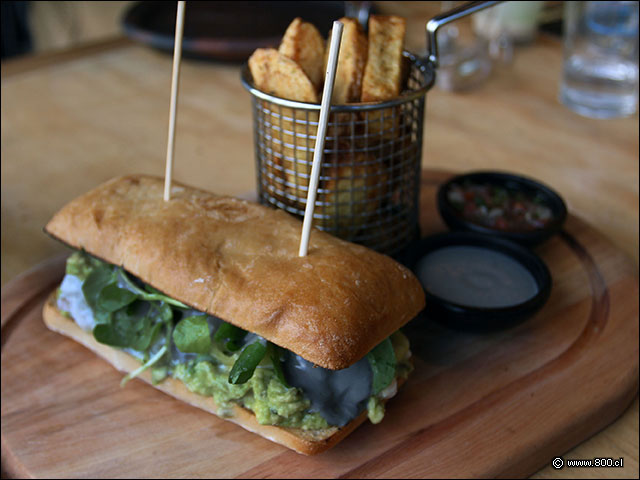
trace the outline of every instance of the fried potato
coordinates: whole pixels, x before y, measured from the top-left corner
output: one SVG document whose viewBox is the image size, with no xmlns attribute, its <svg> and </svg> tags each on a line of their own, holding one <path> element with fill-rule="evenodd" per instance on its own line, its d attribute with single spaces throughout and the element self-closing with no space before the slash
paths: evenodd
<svg viewBox="0 0 640 480">
<path fill-rule="evenodd" d="M 306 198 L 306 190 L 302 192 L 303 182 L 303 176 L 308 174 L 311 167 L 319 117 L 319 113 L 315 111 L 302 112 L 298 110 L 280 106 L 264 101 L 261 110 L 261 116 L 259 120 L 262 126 L 259 130 L 259 144 L 263 150 L 262 155 L 265 160 L 264 166 L 275 187 L 285 195 L 296 198 Z M 294 200 L 282 202 L 291 204 Z"/>
<path fill-rule="evenodd" d="M 365 66 L 367 61 L 368 47 L 367 37 L 363 31 L 361 26 L 357 20 L 352 18 L 344 17 L 339 20 L 344 24 L 332 99 L 332 103 L 337 104 L 356 103 L 360 101 L 361 90 Z M 325 72 L 328 61 L 328 56 L 329 46 L 331 39 L 331 33 L 330 31 L 324 58 L 324 66 Z"/>
<path fill-rule="evenodd" d="M 320 188 L 317 199 L 320 203 L 316 208 L 316 212 L 328 216 L 318 222 L 326 230 L 344 239 L 354 239 L 362 228 L 374 220 L 378 210 L 385 199 L 388 191 L 388 175 L 384 170 L 382 164 L 375 161 L 375 157 L 369 154 L 359 152 L 352 155 L 347 153 L 326 156 L 321 175 L 325 179 L 320 181 Z"/>
<path fill-rule="evenodd" d="M 406 28 L 406 22 L 404 18 L 396 16 L 386 16 L 372 15 L 369 20 L 369 36 L 368 55 L 362 83 L 362 90 L 361 101 L 366 102 L 381 101 L 390 99 L 398 96 L 401 90 L 402 68 L 402 55 L 404 39 Z"/>
<path fill-rule="evenodd" d="M 323 62 L 325 51 L 324 39 L 314 25 L 307 22 L 303 22 L 301 18 L 295 18 L 287 29 L 282 40 L 278 50 L 280 53 L 296 62 L 306 74 L 313 84 L 318 91 L 323 83 L 324 72 L 323 67 Z"/>
<path fill-rule="evenodd" d="M 402 81 L 406 73 L 402 54 L 406 25 L 405 19 L 397 16 L 380 16 L 372 15 L 369 20 L 369 37 L 368 58 L 364 73 L 361 100 L 365 102 L 372 102 L 388 100 L 399 96 L 402 89 Z M 396 136 L 402 122 L 401 112 L 397 109 L 383 109 L 370 112 L 367 117 L 369 132 L 373 134 L 380 133 L 383 139 L 388 140 Z"/>
<path fill-rule="evenodd" d="M 318 103 L 318 97 L 314 85 L 301 67 L 294 61 L 274 49 L 269 48 L 265 49 L 259 48 L 249 58 L 249 66 L 255 85 L 262 91 L 287 99 L 305 102 Z"/>
</svg>

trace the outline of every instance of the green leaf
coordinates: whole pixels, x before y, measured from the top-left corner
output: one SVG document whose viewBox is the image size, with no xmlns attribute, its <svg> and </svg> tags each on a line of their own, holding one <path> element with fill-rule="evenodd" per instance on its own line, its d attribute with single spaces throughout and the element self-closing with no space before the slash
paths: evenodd
<svg viewBox="0 0 640 480">
<path fill-rule="evenodd" d="M 121 381 L 120 386 L 124 387 L 127 382 L 131 379 L 136 377 L 144 371 L 158 362 L 167 351 L 167 347 L 165 344 L 162 348 L 145 363 L 140 367 L 132 372 L 126 375 Z"/>
<path fill-rule="evenodd" d="M 128 275 L 124 270 L 120 268 L 119 271 L 120 276 L 125 283 L 129 286 L 131 290 L 138 294 L 143 300 L 150 301 L 162 301 L 170 305 L 185 309 L 189 308 L 188 306 L 179 301 L 167 296 L 150 286 L 146 285 L 144 287 L 158 293 L 150 293 L 137 286 L 128 276 Z"/>
<path fill-rule="evenodd" d="M 156 336 L 162 324 L 157 322 L 155 325 L 151 318 L 146 315 L 138 315 L 134 314 L 127 308 L 123 308 L 112 314 L 109 322 L 97 324 L 93 330 L 94 337 L 98 342 L 122 348 L 131 348 L 137 351 L 143 352 L 147 350 Z"/>
<path fill-rule="evenodd" d="M 94 269 L 87 277 L 82 286 L 82 290 L 86 301 L 94 312 L 98 307 L 98 299 L 101 292 L 107 285 L 114 284 L 117 282 L 117 277 L 112 266 L 105 264 Z"/>
<path fill-rule="evenodd" d="M 157 336 L 163 324 L 161 323 L 156 323 L 151 327 L 151 331 L 149 332 L 149 336 L 148 340 L 147 347 L 144 347 L 144 351 L 145 350 L 154 343 L 155 339 Z M 147 342 L 146 338 L 144 342 Z"/>
<path fill-rule="evenodd" d="M 173 339 L 176 346 L 179 350 L 185 353 L 192 353 L 207 354 L 211 348 L 211 341 L 207 316 L 193 316 L 187 317 L 179 321 L 173 332 Z"/>
<path fill-rule="evenodd" d="M 256 367 L 264 357 L 268 348 L 263 342 L 257 341 L 245 347 L 231 369 L 228 381 L 232 384 L 242 384 L 247 382 L 252 377 Z"/>
<path fill-rule="evenodd" d="M 98 324 L 109 324 L 111 321 L 112 313 L 110 312 L 99 310 L 95 310 L 94 312 L 93 310 L 95 323 Z"/>
<path fill-rule="evenodd" d="M 397 362 L 392 344 L 388 337 L 367 354 L 367 357 L 371 366 L 373 376 L 372 383 L 372 394 L 376 395 L 386 388 L 392 381 L 395 377 Z"/>
<path fill-rule="evenodd" d="M 157 315 L 161 322 L 168 323 L 173 319 L 173 312 L 171 308 L 168 304 L 164 303 L 155 303 L 151 305 L 156 309 Z"/>
<path fill-rule="evenodd" d="M 126 289 L 119 288 L 115 282 L 104 287 L 100 292 L 97 299 L 97 308 L 109 312 L 114 312 L 134 302 L 138 297 L 138 295 Z"/>
<path fill-rule="evenodd" d="M 144 288 L 148 293 L 153 294 L 162 294 L 162 292 L 147 284 L 146 285 L 145 283 Z"/>
<path fill-rule="evenodd" d="M 247 332 L 246 331 L 226 322 L 222 322 L 218 328 L 214 336 L 214 340 L 222 345 L 231 352 L 239 350 L 241 347 L 240 342 L 245 336 Z"/>
<path fill-rule="evenodd" d="M 289 386 L 286 380 L 282 369 L 281 358 L 281 354 L 280 347 L 274 344 L 269 342 L 268 346 L 269 352 L 269 356 L 273 365 L 276 377 L 280 382 L 288 388 Z"/>
<path fill-rule="evenodd" d="M 116 347 L 125 348 L 129 346 L 129 339 L 123 336 L 115 329 L 114 329 L 110 323 L 98 323 L 93 330 L 93 335 L 96 340 L 101 343 Z"/>
</svg>

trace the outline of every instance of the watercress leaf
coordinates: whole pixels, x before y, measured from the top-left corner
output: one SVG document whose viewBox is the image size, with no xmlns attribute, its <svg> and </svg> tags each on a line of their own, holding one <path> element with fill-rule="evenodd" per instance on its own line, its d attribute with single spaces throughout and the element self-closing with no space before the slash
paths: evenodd
<svg viewBox="0 0 640 480">
<path fill-rule="evenodd" d="M 142 299 L 146 301 L 152 302 L 156 301 L 163 302 L 176 307 L 187 309 L 188 307 L 181 302 L 165 295 L 148 285 L 144 286 L 146 290 L 143 289 L 134 282 L 122 268 L 118 268 L 116 276 L 121 279 L 123 283 L 127 285 L 128 289 L 137 294 Z M 150 290 L 156 293 L 149 293 L 149 290 Z"/>
<path fill-rule="evenodd" d="M 98 324 L 107 324 L 111 322 L 111 318 L 112 316 L 111 312 L 101 311 L 102 310 L 98 310 L 94 311 L 94 319 L 97 325 Z"/>
<path fill-rule="evenodd" d="M 163 294 L 148 294 L 146 293 L 141 297 L 145 300 L 149 301 L 153 301 L 164 302 L 172 306 L 177 307 L 183 309 L 189 309 L 189 307 L 183 303 L 179 301 L 167 296 Z"/>
<path fill-rule="evenodd" d="M 165 303 L 154 303 L 153 305 L 158 319 L 162 322 L 167 323 L 173 320 L 173 311 L 170 306 Z"/>
<path fill-rule="evenodd" d="M 114 312 L 134 302 L 138 297 L 138 295 L 126 289 L 120 288 L 114 282 L 104 287 L 100 292 L 97 299 L 97 307 L 98 309 L 110 312 Z"/>
<path fill-rule="evenodd" d="M 242 384 L 247 382 L 252 377 L 256 367 L 265 356 L 267 348 L 265 344 L 259 341 L 256 341 L 243 349 L 233 366 L 230 372 L 228 382 L 232 384 Z"/>
<path fill-rule="evenodd" d="M 157 324 L 155 325 L 149 317 L 145 316 L 132 317 L 120 316 L 118 315 L 122 310 L 115 313 L 113 322 L 122 335 L 129 339 L 128 346 L 137 351 L 145 352 L 150 346 L 158 330 Z"/>
<path fill-rule="evenodd" d="M 387 338 L 367 354 L 367 357 L 371 366 L 373 376 L 372 381 L 372 393 L 376 395 L 389 385 L 395 377 L 397 363 L 393 347 L 389 338 Z"/>
<path fill-rule="evenodd" d="M 167 296 L 159 290 L 149 285 L 145 284 L 144 288 L 148 294 L 148 299 L 150 300 L 163 301 L 171 304 L 180 308 L 189 308 L 182 303 Z"/>
<path fill-rule="evenodd" d="M 117 283 L 117 278 L 113 268 L 110 265 L 104 264 L 96 268 L 90 273 L 82 285 L 82 290 L 86 301 L 93 311 L 97 309 L 99 294 L 107 285 Z"/>
<path fill-rule="evenodd" d="M 120 332 L 119 332 L 108 323 L 96 324 L 93 330 L 94 337 L 98 342 L 112 346 L 123 348 L 127 347 L 130 340 L 122 336 Z"/>
<path fill-rule="evenodd" d="M 142 322 L 145 328 L 139 330 L 138 334 L 135 338 L 131 348 L 138 350 L 142 352 L 148 349 L 152 345 L 155 340 L 158 333 L 162 327 L 162 323 L 154 323 L 149 320 L 149 322 Z"/>
<path fill-rule="evenodd" d="M 147 284 L 145 284 L 144 288 L 148 293 L 153 294 L 162 294 L 162 292 Z"/>
<path fill-rule="evenodd" d="M 173 340 L 177 348 L 184 353 L 192 353 L 207 354 L 211 348 L 211 341 L 208 323 L 206 316 L 192 316 L 181 319 L 177 324 L 173 332 Z"/>
<path fill-rule="evenodd" d="M 131 348 L 137 351 L 144 352 L 148 349 L 159 330 L 161 324 L 156 324 L 146 315 L 140 313 L 133 315 L 130 313 L 131 308 L 123 308 L 111 314 L 108 322 L 102 323 L 95 326 L 93 331 L 94 337 L 98 342 L 122 348 Z"/>
<path fill-rule="evenodd" d="M 118 267 L 116 272 L 116 276 L 118 277 L 122 284 L 124 284 L 133 292 L 137 294 L 142 297 L 148 293 L 138 285 L 131 279 L 123 268 Z"/>
<path fill-rule="evenodd" d="M 241 347 L 240 343 L 247 333 L 246 331 L 226 322 L 222 322 L 216 331 L 214 336 L 214 340 L 225 346 L 226 349 L 230 351 L 238 351 Z"/>
<path fill-rule="evenodd" d="M 132 372 L 126 375 L 121 381 L 120 386 L 124 387 L 127 382 L 131 379 L 136 377 L 147 369 L 151 367 L 159 361 L 167 351 L 167 346 L 165 345 L 160 348 L 161 349 L 157 352 L 140 367 Z"/>
<path fill-rule="evenodd" d="M 272 362 L 276 377 L 281 383 L 287 387 L 289 386 L 284 376 L 282 368 L 280 347 L 272 343 L 268 344 L 269 351 L 269 355 L 271 362 Z"/>
</svg>

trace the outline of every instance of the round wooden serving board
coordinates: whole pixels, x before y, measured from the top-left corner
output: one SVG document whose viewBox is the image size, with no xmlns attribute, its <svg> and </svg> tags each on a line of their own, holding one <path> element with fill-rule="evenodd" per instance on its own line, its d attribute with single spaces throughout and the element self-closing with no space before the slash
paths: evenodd
<svg viewBox="0 0 640 480">
<path fill-rule="evenodd" d="M 9 283 L 2 291 L 2 463 L 6 475 L 19 477 L 310 477 L 420 477 L 494 477 L 527 476 L 614 420 L 633 399 L 638 389 L 638 273 L 634 263 L 594 229 L 570 214 L 563 231 L 537 250 L 552 272 L 553 288 L 549 301 L 538 314 L 515 328 L 492 334 L 464 334 L 426 323 L 409 327 L 416 370 L 389 406 L 381 425 L 364 424 L 334 449 L 314 457 L 305 457 L 168 396 L 137 380 L 120 389 L 121 374 L 82 346 L 45 328 L 41 316 L 42 302 L 63 276 L 64 258 L 53 259 Z M 435 210 L 435 190 L 450 174 L 425 171 L 422 186 L 421 224 L 423 235 L 445 230 Z"/>
</svg>

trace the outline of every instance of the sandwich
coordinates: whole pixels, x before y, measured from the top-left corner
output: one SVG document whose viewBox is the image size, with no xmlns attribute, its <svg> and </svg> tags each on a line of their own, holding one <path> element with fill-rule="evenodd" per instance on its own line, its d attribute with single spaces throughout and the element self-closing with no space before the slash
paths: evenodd
<svg viewBox="0 0 640 480">
<path fill-rule="evenodd" d="M 122 384 L 136 377 L 175 397 L 303 454 L 317 454 L 336 444 L 368 418 L 376 424 L 384 416 L 385 404 L 412 370 L 408 341 L 399 330 L 424 307 L 424 291 L 410 270 L 383 255 L 316 230 L 311 233 L 308 256 L 297 257 L 301 223 L 287 213 L 242 200 L 217 195 L 174 182 L 170 201 L 163 201 L 163 180 L 152 176 L 133 175 L 112 179 L 65 205 L 45 226 L 46 233 L 76 250 L 68 258 L 64 280 L 44 304 L 43 317 L 47 327 L 79 342 L 125 373 Z"/>
</svg>

